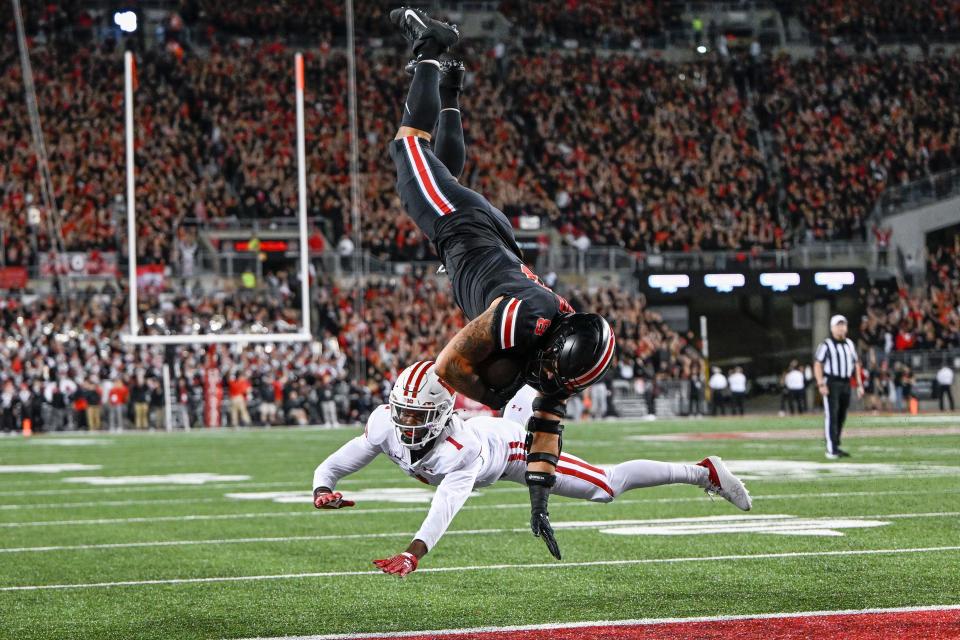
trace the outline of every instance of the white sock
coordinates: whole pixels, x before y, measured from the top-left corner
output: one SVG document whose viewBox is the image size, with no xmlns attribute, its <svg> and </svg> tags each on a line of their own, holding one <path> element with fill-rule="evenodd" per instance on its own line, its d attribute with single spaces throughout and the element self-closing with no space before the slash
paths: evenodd
<svg viewBox="0 0 960 640">
<path fill-rule="evenodd" d="M 607 474 L 609 482 L 616 496 L 631 489 L 682 483 L 703 487 L 708 480 L 708 472 L 706 468 L 694 465 L 645 460 L 632 460 L 614 466 Z"/>
</svg>

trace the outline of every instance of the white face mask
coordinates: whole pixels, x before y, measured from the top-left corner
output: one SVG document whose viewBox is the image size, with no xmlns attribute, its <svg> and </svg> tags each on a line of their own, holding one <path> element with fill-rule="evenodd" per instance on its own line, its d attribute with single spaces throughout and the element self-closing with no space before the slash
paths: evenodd
<svg viewBox="0 0 960 640">
<path fill-rule="evenodd" d="M 421 448 L 430 441 L 437 437 L 444 426 L 438 422 L 438 417 L 446 412 L 447 406 L 435 407 L 418 407 L 404 406 L 391 403 L 391 418 L 398 433 L 398 437 L 402 445 L 408 448 L 416 450 Z"/>
</svg>

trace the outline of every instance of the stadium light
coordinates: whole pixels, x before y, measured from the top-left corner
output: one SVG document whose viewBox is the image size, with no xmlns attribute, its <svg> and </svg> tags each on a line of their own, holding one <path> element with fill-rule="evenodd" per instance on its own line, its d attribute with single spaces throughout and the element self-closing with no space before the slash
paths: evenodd
<svg viewBox="0 0 960 640">
<path fill-rule="evenodd" d="M 114 13 L 113 18 L 114 22 L 123 32 L 132 33 L 136 31 L 138 27 L 136 12 L 128 10 L 126 11 L 119 11 Z"/>
<path fill-rule="evenodd" d="M 800 283 L 800 277 L 799 273 L 793 272 L 788 272 L 784 273 L 764 273 L 759 276 L 760 284 L 764 286 L 769 287 L 776 292 L 785 292 L 792 286 L 798 286 Z"/>
<path fill-rule="evenodd" d="M 652 275 L 648 276 L 648 283 L 651 288 L 658 289 L 664 293 L 668 294 L 675 293 L 681 288 L 685 288 L 689 287 L 690 280 L 688 275 L 682 274 L 660 274 L 658 275 Z"/>
<path fill-rule="evenodd" d="M 855 281 L 854 272 L 844 271 L 842 272 L 816 272 L 814 276 L 814 280 L 816 284 L 822 286 L 831 291 L 840 291 L 845 286 L 853 285 Z"/>
<path fill-rule="evenodd" d="M 704 275 L 704 284 L 708 287 L 713 288 L 720 293 L 728 293 L 733 291 L 733 289 L 745 286 L 745 275 L 737 273 L 728 274 L 712 273 Z"/>
</svg>

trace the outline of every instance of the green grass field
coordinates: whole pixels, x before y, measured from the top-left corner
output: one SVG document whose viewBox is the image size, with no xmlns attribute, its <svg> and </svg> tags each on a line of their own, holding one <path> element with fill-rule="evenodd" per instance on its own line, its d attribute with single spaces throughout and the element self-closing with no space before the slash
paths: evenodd
<svg viewBox="0 0 960 640">
<path fill-rule="evenodd" d="M 743 476 L 756 501 L 747 515 L 689 485 L 636 490 L 607 506 L 554 498 L 551 511 L 565 559 L 558 564 L 527 530 L 527 491 L 518 485 L 499 484 L 470 499 L 434 552 L 405 581 L 373 572 L 372 560 L 404 550 L 428 505 L 360 498 L 355 509 L 318 512 L 307 501 L 314 466 L 357 430 L 223 430 L 173 434 L 63 435 L 0 439 L 0 638 L 223 638 L 434 629 L 555 622 L 960 604 L 960 418 L 852 418 L 844 444 L 855 456 L 839 465 L 823 459 L 820 416 L 794 419 L 762 418 L 569 425 L 564 449 L 599 465 L 635 458 L 694 462 L 709 454 L 720 455 Z M 391 488 L 430 491 L 381 458 L 340 485 L 345 494 Z M 249 477 L 178 486 L 160 477 L 149 484 L 100 486 L 66 480 L 86 477 L 141 476 L 196 473 Z M 642 439 L 644 435 L 766 431 L 741 439 Z M 17 473 L 13 465 L 61 464 L 101 465 L 99 469 L 45 473 Z M 227 494 L 300 491 L 304 498 L 290 504 Z M 604 532 L 619 527 L 638 527 L 648 535 Z M 677 518 L 709 518 L 685 523 L 662 522 Z M 9 589 L 69 584 L 60 588 Z M 563 529 L 578 520 L 591 525 Z"/>
</svg>

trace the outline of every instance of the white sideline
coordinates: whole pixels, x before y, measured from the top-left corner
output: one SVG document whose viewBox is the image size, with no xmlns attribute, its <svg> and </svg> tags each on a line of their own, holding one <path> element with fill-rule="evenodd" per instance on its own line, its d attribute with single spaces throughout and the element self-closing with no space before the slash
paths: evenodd
<svg viewBox="0 0 960 640">
<path fill-rule="evenodd" d="M 712 556 L 702 556 L 621 560 L 589 561 L 569 563 L 558 562 L 548 563 L 475 565 L 429 568 L 422 569 L 417 573 L 442 573 L 472 571 L 490 571 L 536 569 L 559 569 L 601 566 L 620 566 L 654 564 L 665 564 L 812 557 L 879 555 L 960 551 L 960 546 L 910 548 L 791 552 Z M 361 571 L 342 571 L 220 577 L 186 578 L 89 583 L 32 585 L 8 586 L 0 587 L 0 592 L 102 588 L 121 586 L 135 586 L 214 583 L 354 576 L 380 576 L 382 572 L 375 570 Z"/>
<path fill-rule="evenodd" d="M 160 547 L 189 546 L 211 544 L 230 544 L 288 542 L 372 539 L 413 536 L 414 532 L 388 532 L 353 534 L 324 534 L 308 536 L 259 537 L 204 539 L 65 545 L 0 548 L 0 553 L 18 553 L 87 550 Z M 904 513 L 857 515 L 848 515 L 847 518 L 878 519 L 882 518 L 897 519 L 951 517 L 960 516 L 960 512 L 928 512 L 926 513 Z M 480 535 L 528 532 L 528 527 L 512 528 L 471 529 L 449 530 L 443 535 Z M 557 528 L 565 531 L 591 529 L 616 526 L 623 523 L 622 519 L 609 521 L 587 521 L 591 526 L 578 525 L 578 521 L 571 521 L 556 523 Z M 696 523 L 702 516 L 687 518 L 645 519 L 630 520 L 630 523 L 673 523 L 686 520 Z M 768 518 L 774 520 L 793 517 L 788 515 L 777 515 L 761 516 L 756 518 Z M 813 518 L 825 518 L 830 516 L 809 516 Z"/>
<path fill-rule="evenodd" d="M 229 503 L 221 498 L 162 498 L 153 500 L 98 501 L 51 503 L 22 503 L 0 504 L 0 510 L 11 510 L 57 508 L 68 509 L 78 507 L 143 505 L 156 504 L 184 504 L 214 502 Z M 960 492 L 939 490 L 919 491 L 896 490 L 895 491 L 834 492 L 756 495 L 752 496 L 754 500 L 797 499 L 832 497 L 858 497 L 935 494 L 940 495 Z M 616 504 L 664 504 L 694 502 L 701 502 L 705 498 L 698 496 L 696 497 L 621 499 Z M 518 484 L 513 487 L 488 487 L 481 490 L 482 495 L 493 493 L 521 493 L 525 496 L 524 486 Z M 491 508 L 491 505 L 470 505 L 470 507 L 480 509 Z M 506 506 L 513 507 L 509 502 Z M 302 487 L 302 483 L 296 486 Z"/>
<path fill-rule="evenodd" d="M 517 626 L 481 627 L 458 629 L 377 633 L 361 633 L 302 636 L 288 636 L 269 638 L 251 638 L 246 640 L 344 640 L 385 639 L 431 636 L 449 636 L 466 634 L 551 630 L 599 627 L 610 627 L 734 621 L 741 620 L 839 616 L 850 615 L 905 613 L 935 611 L 948 611 L 960 609 L 960 605 L 925 605 L 917 606 L 844 610 L 792 612 L 707 616 L 683 618 L 647 618 L 627 620 L 570 622 L 537 624 Z"/>
</svg>

